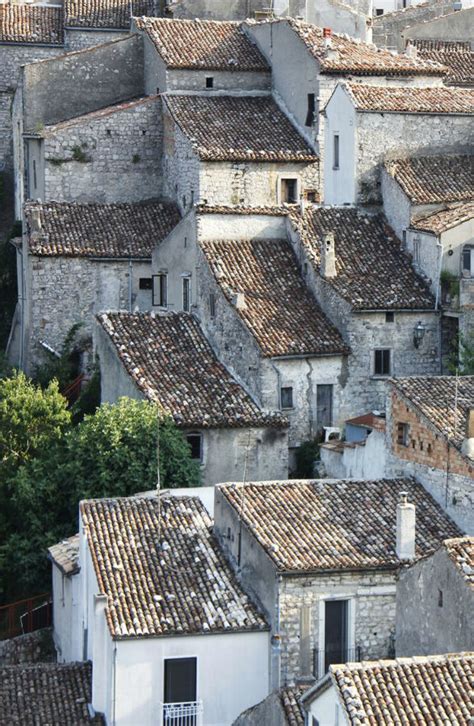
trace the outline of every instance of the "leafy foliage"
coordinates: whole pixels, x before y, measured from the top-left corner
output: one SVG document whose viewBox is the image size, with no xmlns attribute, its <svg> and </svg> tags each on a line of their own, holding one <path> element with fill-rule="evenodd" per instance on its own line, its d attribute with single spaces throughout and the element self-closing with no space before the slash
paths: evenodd
<svg viewBox="0 0 474 726">
<path fill-rule="evenodd" d="M 78 374 L 78 362 L 75 355 L 76 349 L 76 341 L 77 335 L 82 326 L 82 323 L 75 323 L 70 329 L 64 341 L 59 357 L 45 350 L 46 359 L 44 363 L 38 367 L 35 373 L 35 381 L 45 388 L 53 379 L 57 380 L 60 390 L 63 391 L 71 384 Z"/>
<path fill-rule="evenodd" d="M 459 347 L 459 360 L 458 373 L 461 375 L 474 375 L 474 332 L 469 335 L 464 337 L 460 336 Z"/>
<path fill-rule="evenodd" d="M 4 350 L 7 343 L 17 299 L 16 253 L 14 247 L 10 244 L 10 240 L 21 235 L 21 223 L 16 223 L 7 238 L 0 242 L 0 350 Z"/>
<path fill-rule="evenodd" d="M 295 476 L 298 478 L 312 478 L 314 475 L 314 463 L 319 457 L 319 444 L 316 438 L 302 443 L 296 451 L 296 467 Z"/>
</svg>

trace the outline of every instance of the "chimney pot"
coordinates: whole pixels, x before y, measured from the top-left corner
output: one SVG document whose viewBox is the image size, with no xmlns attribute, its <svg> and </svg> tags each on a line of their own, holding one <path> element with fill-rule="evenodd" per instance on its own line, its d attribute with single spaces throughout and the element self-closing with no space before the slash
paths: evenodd
<svg viewBox="0 0 474 726">
<path fill-rule="evenodd" d="M 323 277 L 328 278 L 335 277 L 337 273 L 336 269 L 335 242 L 334 235 L 331 231 L 324 235 L 321 250 L 321 273 Z"/>
<path fill-rule="evenodd" d="M 415 556 L 416 515 L 416 509 L 414 504 L 408 502 L 408 494 L 405 490 L 400 493 L 400 500 L 397 505 L 396 520 L 396 553 L 399 559 L 404 560 L 412 560 Z"/>
</svg>

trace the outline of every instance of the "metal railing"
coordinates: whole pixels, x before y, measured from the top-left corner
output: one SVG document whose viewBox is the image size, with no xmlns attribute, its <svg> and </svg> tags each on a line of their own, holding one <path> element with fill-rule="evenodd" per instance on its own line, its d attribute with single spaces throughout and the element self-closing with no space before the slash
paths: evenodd
<svg viewBox="0 0 474 726">
<path fill-rule="evenodd" d="M 203 726 L 203 706 L 202 701 L 197 701 L 193 702 L 173 703 L 160 703 L 161 713 L 161 726 Z"/>
<path fill-rule="evenodd" d="M 52 602 L 50 593 L 45 593 L 34 597 L 25 599 L 0 607 L 0 640 L 7 639 L 43 628 L 48 627 L 52 624 Z"/>
<path fill-rule="evenodd" d="M 313 649 L 313 676 L 318 680 L 322 678 L 327 672 L 330 664 L 337 664 L 349 662 L 359 662 L 361 659 L 361 650 L 360 646 L 355 646 L 357 647 L 334 650 L 327 650 Z"/>
</svg>

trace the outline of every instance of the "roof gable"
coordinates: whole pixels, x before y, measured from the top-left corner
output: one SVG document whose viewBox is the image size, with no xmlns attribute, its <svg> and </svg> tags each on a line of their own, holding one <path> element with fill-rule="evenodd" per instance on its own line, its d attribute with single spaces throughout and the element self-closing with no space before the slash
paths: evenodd
<svg viewBox="0 0 474 726">
<path fill-rule="evenodd" d="M 474 157 L 469 155 L 440 155 L 432 156 L 408 157 L 404 158 L 387 160 L 384 165 L 386 171 L 398 184 L 413 204 L 429 204 L 455 202 L 474 199 Z"/>
<path fill-rule="evenodd" d="M 468 536 L 460 538 L 445 540 L 443 546 L 454 565 L 470 588 L 474 590 L 474 536 Z"/>
<path fill-rule="evenodd" d="M 414 229 L 427 232 L 438 235 L 462 224 L 474 221 L 474 201 L 468 201 L 450 205 L 445 209 L 425 217 L 417 219 L 411 222 L 410 227 Z"/>
</svg>

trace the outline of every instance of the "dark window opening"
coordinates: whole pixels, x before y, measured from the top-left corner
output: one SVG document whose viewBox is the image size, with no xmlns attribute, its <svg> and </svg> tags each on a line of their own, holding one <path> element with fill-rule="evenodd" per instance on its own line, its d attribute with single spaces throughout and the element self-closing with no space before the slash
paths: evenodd
<svg viewBox="0 0 474 726">
<path fill-rule="evenodd" d="M 472 258 L 472 252 L 474 248 L 468 248 L 463 249 L 462 260 L 462 266 L 463 272 L 467 272 L 471 276 L 473 271 Z"/>
<path fill-rule="evenodd" d="M 191 304 L 190 295 L 191 297 L 190 278 L 185 276 L 182 280 L 182 303 L 183 311 L 188 312 L 190 311 Z"/>
<path fill-rule="evenodd" d="M 338 600 L 336 601 L 326 601 L 325 606 L 325 673 L 329 669 L 329 665 L 336 663 L 344 663 L 347 659 L 348 633 L 348 600 Z"/>
<path fill-rule="evenodd" d="M 409 440 L 409 425 L 405 423 L 397 423 L 397 444 L 405 446 L 408 446 Z"/>
<path fill-rule="evenodd" d="M 307 96 L 307 115 L 305 125 L 310 128 L 314 123 L 315 111 L 315 94 L 310 92 Z"/>
<path fill-rule="evenodd" d="M 167 307 L 167 274 L 161 273 L 152 277 L 153 282 L 152 293 L 152 302 L 153 306 Z"/>
<path fill-rule="evenodd" d="M 394 317 L 394 313 L 392 312 L 386 312 L 386 323 L 393 323 L 395 319 Z"/>
<path fill-rule="evenodd" d="M 206 88 L 213 88 L 214 78 L 212 77 L 206 77 Z"/>
<path fill-rule="evenodd" d="M 374 375 L 386 376 L 390 375 L 391 370 L 390 359 L 390 349 L 379 349 L 374 351 Z"/>
<path fill-rule="evenodd" d="M 195 702 L 197 697 L 197 658 L 174 658 L 172 659 L 166 659 L 164 663 L 164 703 L 184 703 Z"/>
<path fill-rule="evenodd" d="M 333 425 L 333 384 L 323 384 L 317 385 L 316 394 L 317 422 L 317 427 L 319 431 L 324 427 Z"/>
<path fill-rule="evenodd" d="M 289 409 L 293 408 L 293 387 L 282 387 L 280 392 L 281 404 L 281 409 Z"/>
<path fill-rule="evenodd" d="M 36 162 L 37 161 L 33 160 L 33 184 L 35 191 L 37 187 L 37 179 L 36 166 Z"/>
<path fill-rule="evenodd" d="M 281 179 L 281 203 L 285 203 L 292 204 L 298 202 L 297 195 L 297 178 L 290 178 L 286 179 Z"/>
<path fill-rule="evenodd" d="M 196 460 L 202 461 L 202 434 L 198 433 L 187 434 L 186 438 L 191 450 L 191 459 Z"/>
<path fill-rule="evenodd" d="M 152 277 L 148 278 L 139 278 L 139 289 L 142 290 L 152 290 L 153 288 L 153 282 Z"/>
<path fill-rule="evenodd" d="M 384 10 L 380 8 L 377 8 L 375 11 L 376 16 L 380 16 L 384 14 Z"/>
<path fill-rule="evenodd" d="M 339 136 L 340 135 L 336 134 L 333 137 L 333 169 L 339 169 L 340 159 L 340 149 Z"/>
<path fill-rule="evenodd" d="M 438 590 L 438 605 L 439 607 L 443 607 L 443 592 L 442 590 Z"/>
<path fill-rule="evenodd" d="M 209 308 L 210 316 L 211 318 L 215 318 L 216 312 L 216 304 L 215 295 L 214 293 L 210 293 L 209 298 Z"/>
<path fill-rule="evenodd" d="M 314 203 L 318 201 L 318 194 L 316 190 L 306 190 L 305 193 L 306 200 L 309 202 Z"/>
</svg>

